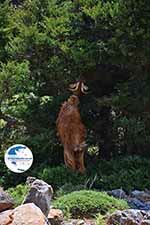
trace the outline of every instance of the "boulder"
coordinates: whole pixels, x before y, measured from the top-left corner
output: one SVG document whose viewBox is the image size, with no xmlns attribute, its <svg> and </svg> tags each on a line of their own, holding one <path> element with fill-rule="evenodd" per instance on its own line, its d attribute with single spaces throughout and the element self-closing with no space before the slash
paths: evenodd
<svg viewBox="0 0 150 225">
<path fill-rule="evenodd" d="M 109 225 L 119 224 L 120 225 L 143 225 L 145 224 L 143 223 L 148 223 L 146 224 L 145 225 L 149 224 L 150 222 L 150 211 L 144 211 L 140 210 L 128 209 L 129 210 L 117 211 L 113 213 L 113 214 L 108 217 L 107 222 L 106 224 Z"/>
<path fill-rule="evenodd" d="M 32 203 L 28 203 L 30 204 L 26 204 L 19 206 L 13 210 L 5 211 L 7 212 L 0 213 L 0 225 L 34 225 L 32 224 L 41 225 L 49 225 L 47 219 L 40 209 L 34 204 Z"/>
<path fill-rule="evenodd" d="M 135 209 L 146 210 L 150 210 L 150 202 L 144 202 L 136 198 L 128 198 L 128 200 L 127 200 L 130 207 L 130 208 Z"/>
<path fill-rule="evenodd" d="M 117 198 L 124 199 L 127 201 L 131 209 L 148 210 L 150 210 L 150 191 L 146 190 L 148 191 L 142 191 L 136 190 L 132 191 L 128 196 L 125 191 L 121 189 L 115 189 L 111 191 L 106 192 L 110 195 Z"/>
<path fill-rule="evenodd" d="M 28 186 L 29 184 L 30 189 L 28 193 L 23 202 L 23 204 L 29 203 L 33 203 L 37 206 L 39 207 L 46 217 L 47 217 L 50 209 L 50 202 L 53 194 L 53 190 L 51 186 L 42 180 L 37 179 L 33 177 L 28 177 L 26 182 Z"/>
<path fill-rule="evenodd" d="M 52 208 L 52 210 L 51 208 L 48 215 L 48 219 L 51 225 L 60 225 L 63 221 L 63 212 L 61 210 Z"/>
<path fill-rule="evenodd" d="M 5 211 L 0 213 L 0 225 L 5 225 L 10 224 L 11 220 L 10 216 L 13 210 L 7 210 Z"/>
<path fill-rule="evenodd" d="M 150 191 L 143 191 L 136 190 L 132 191 L 130 195 L 131 195 L 131 197 L 135 198 L 143 202 L 150 202 Z"/>
<path fill-rule="evenodd" d="M 115 189 L 111 191 L 106 192 L 108 193 L 108 194 L 114 197 L 122 199 L 126 199 L 127 197 L 127 196 L 124 190 L 120 189 Z"/>
<path fill-rule="evenodd" d="M 9 196 L 10 195 L 1 189 L 0 190 L 0 212 L 1 212 L 5 210 L 12 209 L 14 205 L 14 203 L 13 199 Z"/>
</svg>

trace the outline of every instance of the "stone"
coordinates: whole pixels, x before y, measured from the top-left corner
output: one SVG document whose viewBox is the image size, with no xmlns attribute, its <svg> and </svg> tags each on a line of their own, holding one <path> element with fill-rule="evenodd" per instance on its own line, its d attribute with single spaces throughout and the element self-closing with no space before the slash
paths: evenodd
<svg viewBox="0 0 150 225">
<path fill-rule="evenodd" d="M 13 199 L 9 196 L 10 195 L 1 189 L 0 190 L 0 212 L 1 212 L 5 210 L 12 209 L 14 205 L 14 203 Z"/>
<path fill-rule="evenodd" d="M 64 219 L 63 214 L 63 212 L 61 210 L 52 208 L 52 210 L 51 208 L 48 215 L 48 219 L 51 225 L 60 225 L 63 221 L 63 217 Z"/>
<path fill-rule="evenodd" d="M 84 218 L 84 220 L 82 219 L 71 219 L 67 221 L 63 221 L 62 225 L 96 225 L 96 221 L 93 219 L 88 219 Z"/>
<path fill-rule="evenodd" d="M 145 224 L 145 225 L 150 224 L 150 212 L 146 211 L 130 209 L 127 210 L 119 211 L 114 212 L 113 214 L 108 217 L 107 222 L 106 224 L 109 225 L 119 224 L 120 225 L 144 225 L 144 224 L 142 223 L 146 222 L 147 224 Z"/>
<path fill-rule="evenodd" d="M 148 207 L 149 207 L 150 207 L 150 205 L 148 206 L 149 205 L 147 203 L 143 203 L 143 202 L 136 198 L 130 198 L 128 199 L 128 203 L 130 207 L 131 208 L 135 209 L 146 210 L 147 209 L 148 211 Z"/>
<path fill-rule="evenodd" d="M 0 213 L 0 225 L 3 225 L 10 224 L 11 220 L 10 216 L 13 210 L 7 210 L 5 211 Z"/>
<path fill-rule="evenodd" d="M 40 209 L 35 204 L 31 203 L 27 204 L 21 205 L 16 208 L 13 210 L 11 210 L 0 213 L 0 225 L 36 225 L 49 225 L 47 218 L 45 216 Z"/>
<path fill-rule="evenodd" d="M 86 225 L 86 222 L 83 220 L 76 220 L 78 221 L 74 224 L 77 225 Z"/>
<path fill-rule="evenodd" d="M 47 225 L 49 224 L 46 218 L 40 209 L 35 204 L 31 203 L 27 204 L 25 204 L 18 207 L 13 211 L 13 220 L 12 225 L 23 225 L 21 224 L 28 225 L 34 225 L 32 224 L 41 225 Z"/>
<path fill-rule="evenodd" d="M 141 225 L 150 225 L 150 220 L 145 220 L 143 221 L 142 221 Z"/>
<path fill-rule="evenodd" d="M 96 225 L 96 221 L 93 219 L 87 219 L 85 218 L 84 220 L 86 224 L 87 225 Z"/>
<path fill-rule="evenodd" d="M 150 191 L 143 191 L 135 190 L 131 192 L 130 196 L 134 198 L 136 198 L 141 201 L 146 202 L 150 202 Z"/>
<path fill-rule="evenodd" d="M 106 192 L 108 193 L 108 194 L 113 196 L 114 197 L 118 198 L 123 199 L 127 198 L 127 196 L 124 190 L 120 189 L 115 189 L 111 191 Z"/>
<path fill-rule="evenodd" d="M 28 177 L 26 183 L 28 186 L 29 184 L 30 189 L 28 193 L 23 202 L 23 204 L 29 203 L 33 203 L 37 206 L 39 207 L 46 217 L 47 217 L 50 209 L 50 204 L 53 193 L 53 189 L 52 189 L 51 185 L 48 184 L 42 180 L 37 179 L 33 177 Z"/>
</svg>

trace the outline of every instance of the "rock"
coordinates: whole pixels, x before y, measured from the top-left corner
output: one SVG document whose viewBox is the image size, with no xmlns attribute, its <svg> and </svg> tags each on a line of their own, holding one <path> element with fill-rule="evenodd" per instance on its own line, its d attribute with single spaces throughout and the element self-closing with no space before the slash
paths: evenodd
<svg viewBox="0 0 150 225">
<path fill-rule="evenodd" d="M 87 225 L 96 225 L 96 221 L 93 219 L 87 219 L 85 218 L 84 220 L 86 224 Z"/>
<path fill-rule="evenodd" d="M 70 219 L 69 221 L 64 221 L 63 220 L 62 225 L 73 225 L 73 223 Z"/>
<path fill-rule="evenodd" d="M 114 190 L 106 192 L 108 193 L 108 194 L 113 196 L 117 198 L 126 199 L 130 207 L 130 208 L 134 209 L 145 210 L 150 210 L 150 191 L 141 191 L 135 190 L 130 193 L 130 195 L 128 195 L 121 189 L 116 189 Z"/>
<path fill-rule="evenodd" d="M 135 198 L 130 198 L 128 199 L 128 203 L 130 207 L 130 208 L 144 210 L 145 208 L 145 204 L 141 201 Z"/>
<path fill-rule="evenodd" d="M 13 210 L 7 210 L 5 211 L 0 213 L 0 225 L 4 225 L 9 224 L 11 220 L 10 216 Z"/>
<path fill-rule="evenodd" d="M 32 224 L 41 225 L 47 225 L 49 224 L 46 218 L 40 209 L 35 204 L 31 203 L 27 204 L 25 204 L 18 207 L 13 211 L 13 220 L 12 225 L 34 225 Z"/>
<path fill-rule="evenodd" d="M 128 203 L 130 207 L 130 208 L 144 210 L 150 210 L 150 202 L 147 202 L 145 203 L 140 200 L 136 198 L 130 198 L 128 199 Z"/>
<path fill-rule="evenodd" d="M 60 225 L 63 221 L 63 212 L 61 210 L 52 208 L 52 210 L 51 208 L 48 215 L 48 219 L 51 225 Z"/>
<path fill-rule="evenodd" d="M 12 209 L 14 205 L 14 203 L 13 199 L 9 196 L 10 195 L 1 189 L 0 190 L 0 212 L 1 212 L 5 210 Z"/>
<path fill-rule="evenodd" d="M 150 220 L 145 220 L 143 221 L 142 221 L 141 225 L 150 225 Z"/>
<path fill-rule="evenodd" d="M 87 219 L 85 218 L 84 220 L 78 219 L 72 219 L 68 221 L 63 221 L 62 225 L 96 225 L 96 223 L 94 219 Z"/>
<path fill-rule="evenodd" d="M 49 225 L 49 224 L 45 216 L 39 208 L 34 204 L 32 203 L 28 203 L 30 204 L 26 204 L 19 206 L 13 210 L 5 211 L 7 212 L 0 213 L 0 225 L 36 225 Z"/>
<path fill-rule="evenodd" d="M 121 189 L 116 189 L 114 190 L 106 192 L 108 193 L 108 194 L 113 196 L 114 197 L 118 198 L 123 199 L 127 198 L 127 196 L 125 192 L 126 191 L 124 191 Z"/>
<path fill-rule="evenodd" d="M 149 223 L 150 223 L 150 211 L 148 212 L 139 210 L 129 209 L 127 210 L 121 211 L 117 211 L 112 214 L 112 216 L 111 214 L 107 220 L 107 225 L 112 225 L 116 224 L 123 225 L 143 225 L 144 221 Z M 146 223 L 145 225 L 147 225 Z"/>
<path fill-rule="evenodd" d="M 86 222 L 83 220 L 76 220 L 78 221 L 74 224 L 77 225 L 86 225 Z"/>
<path fill-rule="evenodd" d="M 139 200 L 143 202 L 150 202 L 150 191 L 143 191 L 135 190 L 131 192 L 130 196 Z"/>
<path fill-rule="evenodd" d="M 150 191 L 143 191 L 135 190 L 131 192 L 129 198 L 128 197 L 128 202 L 130 206 L 131 207 L 135 209 L 146 210 L 150 210 Z"/>
<path fill-rule="evenodd" d="M 29 193 L 27 195 L 24 201 L 23 200 L 23 204 L 29 203 L 33 203 L 40 208 L 46 217 L 47 217 L 50 209 L 50 202 L 53 194 L 53 190 L 51 186 L 42 180 L 37 179 L 33 177 L 28 177 L 26 182 L 30 187 Z"/>
</svg>

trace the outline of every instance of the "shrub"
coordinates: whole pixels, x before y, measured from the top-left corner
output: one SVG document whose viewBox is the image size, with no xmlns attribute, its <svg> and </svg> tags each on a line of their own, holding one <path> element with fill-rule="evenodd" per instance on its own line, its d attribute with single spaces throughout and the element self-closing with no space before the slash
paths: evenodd
<svg viewBox="0 0 150 225">
<path fill-rule="evenodd" d="M 82 175 L 67 168 L 63 164 L 55 167 L 51 167 L 47 164 L 43 164 L 39 167 L 33 166 L 34 169 L 30 170 L 18 177 L 19 176 L 8 170 L 4 174 L 5 167 L 4 163 L 0 159 L 1 164 L 0 165 L 0 176 L 0 185 L 7 189 L 20 183 L 24 183 L 28 176 L 33 176 L 37 178 L 42 179 L 48 183 L 52 185 L 52 186 L 59 196 L 68 193 L 72 191 L 83 189 L 97 189 L 102 191 L 113 190 L 111 189 L 121 188 L 128 192 L 135 189 L 143 190 L 145 189 L 149 189 L 150 183 L 150 160 L 145 158 L 135 156 L 133 157 L 120 157 L 109 161 L 97 159 L 97 161 L 92 162 L 92 159 L 90 163 L 87 159 L 87 167 L 86 174 Z"/>
<path fill-rule="evenodd" d="M 97 189 L 103 191 L 121 188 L 128 192 L 132 190 L 137 189 L 141 190 L 148 189 L 150 185 L 150 163 L 149 159 L 144 158 L 136 156 L 132 157 L 120 157 L 113 159 L 109 161 L 103 160 L 98 159 L 94 164 L 92 161 L 88 163 L 86 172 L 84 175 L 74 172 L 62 165 L 52 168 L 48 166 L 43 165 L 42 167 L 38 169 L 33 175 L 47 182 L 53 186 L 54 190 L 58 191 L 59 196 L 70 192 L 73 191 L 81 190 L 80 186 L 84 188 L 81 189 Z"/>
<path fill-rule="evenodd" d="M 20 184 L 18 185 L 14 188 L 9 188 L 7 191 L 14 200 L 15 201 L 15 205 L 17 206 L 21 204 L 24 199 L 24 198 L 26 195 L 28 191 L 28 189 L 27 185 Z"/>
<path fill-rule="evenodd" d="M 48 166 L 48 167 L 41 168 L 38 172 L 38 176 L 41 180 L 42 179 L 52 185 L 53 188 L 56 189 L 62 186 L 67 183 L 70 183 L 74 185 L 80 184 L 84 183 L 84 182 L 86 175 L 81 176 L 78 172 L 72 171 L 64 166 L 62 164 L 61 166 L 53 167 L 53 168 Z"/>
<path fill-rule="evenodd" d="M 75 191 L 79 191 L 87 188 L 86 187 L 85 185 L 77 184 L 79 185 L 74 185 L 71 183 L 67 183 L 65 184 L 58 189 L 58 191 L 56 191 L 56 196 L 59 197 L 72 192 Z"/>
<path fill-rule="evenodd" d="M 104 190 L 110 190 L 118 188 L 122 188 L 126 191 L 130 191 L 134 189 L 138 189 L 143 190 L 147 188 L 148 189 L 150 185 L 150 162 L 149 160 L 145 158 L 135 157 L 131 157 L 121 158 L 121 157 L 117 159 L 113 159 L 110 161 L 102 161 L 98 164 L 96 168 L 93 168 L 93 172 L 91 173 L 97 173 L 97 178 L 95 182 L 93 187 L 97 189 Z"/>
<path fill-rule="evenodd" d="M 105 214 L 108 212 L 118 209 L 122 210 L 128 208 L 128 204 L 123 200 L 119 200 L 112 197 L 103 192 L 90 191 L 84 190 L 80 190 L 82 191 L 76 191 L 69 194 L 63 196 L 54 201 L 53 205 L 58 208 L 62 210 L 63 210 L 65 216 L 69 211 L 70 215 L 74 218 L 85 217 L 92 217 L 98 213 Z"/>
</svg>

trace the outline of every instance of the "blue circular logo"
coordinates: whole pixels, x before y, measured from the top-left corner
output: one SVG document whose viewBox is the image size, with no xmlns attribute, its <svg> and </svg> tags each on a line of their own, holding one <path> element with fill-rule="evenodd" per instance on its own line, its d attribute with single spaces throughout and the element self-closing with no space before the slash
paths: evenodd
<svg viewBox="0 0 150 225">
<path fill-rule="evenodd" d="M 18 173 L 22 173 L 28 170 L 31 166 L 33 162 L 33 155 L 31 151 L 27 146 L 21 144 L 17 144 L 12 146 L 6 151 L 4 158 L 6 166 L 13 172 Z"/>
</svg>

